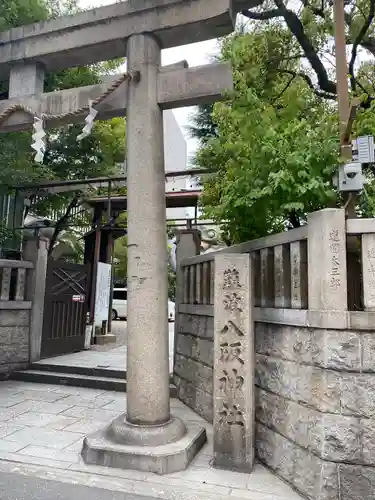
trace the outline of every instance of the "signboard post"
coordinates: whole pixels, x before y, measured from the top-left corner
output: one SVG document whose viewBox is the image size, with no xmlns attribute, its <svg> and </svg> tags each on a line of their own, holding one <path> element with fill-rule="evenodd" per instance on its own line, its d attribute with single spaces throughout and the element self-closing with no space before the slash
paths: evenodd
<svg viewBox="0 0 375 500">
<path fill-rule="evenodd" d="M 111 265 L 106 263 L 98 262 L 97 267 L 96 287 L 95 294 L 94 324 L 96 326 L 102 326 L 102 322 L 108 320 L 108 314 L 110 302 L 111 278 Z"/>
</svg>

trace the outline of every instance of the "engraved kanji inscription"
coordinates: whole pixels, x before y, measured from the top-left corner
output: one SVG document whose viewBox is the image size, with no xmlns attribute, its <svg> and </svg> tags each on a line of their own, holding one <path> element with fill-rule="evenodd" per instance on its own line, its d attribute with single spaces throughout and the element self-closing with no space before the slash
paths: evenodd
<svg viewBox="0 0 375 500">
<path fill-rule="evenodd" d="M 340 243 L 332 243 L 330 246 L 331 253 L 339 253 L 341 249 Z"/>
<path fill-rule="evenodd" d="M 244 420 L 243 413 L 239 406 L 240 405 L 228 405 L 224 402 L 219 414 L 219 419 L 218 423 L 222 425 L 234 426 L 238 426 L 243 427 L 245 426 Z"/>
<path fill-rule="evenodd" d="M 244 308 L 244 304 L 242 295 L 235 292 L 233 293 L 224 295 L 223 305 L 225 309 L 233 311 L 237 311 L 242 312 Z"/>
<path fill-rule="evenodd" d="M 241 364 L 244 365 L 244 360 L 241 358 L 242 348 L 241 342 L 237 341 L 232 343 L 224 342 L 220 344 L 220 361 L 225 362 L 237 361 Z"/>
<path fill-rule="evenodd" d="M 339 277 L 333 276 L 332 276 L 329 281 L 328 283 L 331 289 L 336 290 L 341 286 L 341 282 Z"/>
<path fill-rule="evenodd" d="M 370 247 L 367 251 L 368 273 L 375 274 L 375 249 L 374 247 Z"/>
<path fill-rule="evenodd" d="M 240 328 L 237 327 L 233 321 L 228 321 L 228 322 L 221 331 L 220 334 L 223 335 L 227 335 L 234 334 L 240 337 L 243 337 L 244 335 Z"/>
<path fill-rule="evenodd" d="M 226 289 L 237 288 L 241 288 L 239 273 L 238 269 L 234 267 L 224 270 L 223 288 Z"/>
<path fill-rule="evenodd" d="M 339 276 L 340 274 L 340 261 L 338 256 L 337 255 L 333 255 L 332 258 L 332 267 L 331 276 Z"/>
<path fill-rule="evenodd" d="M 244 376 L 240 375 L 237 369 L 233 369 L 228 371 L 223 369 L 223 373 L 219 380 L 220 384 L 220 389 L 228 395 L 235 396 L 232 391 L 242 390 L 244 383 Z"/>
<path fill-rule="evenodd" d="M 337 229 L 332 229 L 329 234 L 329 239 L 330 241 L 339 242 L 340 240 L 339 234 L 339 230 Z"/>
</svg>

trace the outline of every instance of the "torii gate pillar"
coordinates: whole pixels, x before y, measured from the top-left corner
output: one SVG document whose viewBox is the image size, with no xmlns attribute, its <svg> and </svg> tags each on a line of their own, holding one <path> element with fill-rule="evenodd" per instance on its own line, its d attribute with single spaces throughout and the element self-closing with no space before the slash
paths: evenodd
<svg viewBox="0 0 375 500">
<path fill-rule="evenodd" d="M 170 415 L 169 386 L 168 309 L 165 188 L 162 111 L 158 103 L 157 79 L 161 64 L 161 49 L 156 38 L 150 34 L 135 34 L 129 38 L 127 48 L 128 70 L 134 73 L 139 71 L 140 79 L 131 81 L 128 86 L 127 107 L 128 255 L 128 332 L 127 355 L 127 413 L 115 420 L 107 430 L 98 432 L 85 439 L 82 454 L 85 462 L 122 468 L 130 468 L 163 474 L 185 469 L 196 453 L 206 441 L 205 429 L 197 425 L 186 427 L 182 420 Z"/>
</svg>

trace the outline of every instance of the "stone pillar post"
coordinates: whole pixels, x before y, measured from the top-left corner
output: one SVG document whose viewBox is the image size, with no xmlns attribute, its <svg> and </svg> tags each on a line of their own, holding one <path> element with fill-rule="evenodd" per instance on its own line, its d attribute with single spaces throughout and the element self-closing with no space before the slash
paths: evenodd
<svg viewBox="0 0 375 500">
<path fill-rule="evenodd" d="M 183 297 L 183 277 L 180 265 L 182 260 L 195 256 L 200 254 L 200 246 L 201 244 L 200 231 L 193 229 L 178 231 L 176 238 L 177 239 L 176 244 L 176 307 L 178 307 L 178 303 L 182 303 Z M 175 310 L 178 317 L 178 309 Z"/>
<path fill-rule="evenodd" d="M 345 209 L 324 209 L 309 215 L 308 220 L 308 306 L 310 310 L 348 311 L 347 300 L 346 244 Z"/>
<path fill-rule="evenodd" d="M 214 350 L 214 467 L 251 473 L 254 463 L 254 426 L 255 422 L 254 377 L 255 364 L 254 357 L 254 325 L 252 317 L 253 300 L 250 258 L 249 254 L 229 254 L 220 254 L 215 257 L 215 289 L 214 322 L 215 327 Z"/>
<path fill-rule="evenodd" d="M 82 453 L 84 460 L 89 463 L 154 472 L 161 474 L 184 470 L 206 440 L 205 429 L 188 427 L 179 419 L 170 415 L 169 384 L 169 346 L 167 260 L 165 183 L 162 112 L 157 101 L 158 78 L 161 60 L 161 49 L 156 38 L 148 34 L 138 34 L 130 37 L 127 43 L 127 54 L 128 70 L 133 73 L 139 70 L 140 80 L 132 79 L 128 84 L 127 122 L 128 284 L 127 367 L 127 413 L 114 420 L 108 429 L 85 438 Z"/>
<path fill-rule="evenodd" d="M 362 239 L 362 262 L 363 296 L 363 302 L 364 310 L 374 312 L 375 310 L 375 233 L 368 233 L 366 234 L 362 234 L 361 241 Z"/>
<path fill-rule="evenodd" d="M 170 419 L 169 388 L 168 317 L 167 255 L 166 238 L 166 215 L 163 137 L 163 115 L 157 101 L 157 79 L 161 61 L 161 50 L 156 38 L 150 35 L 133 35 L 128 42 L 128 66 L 131 71 L 139 70 L 141 74 L 140 83 L 130 82 L 129 87 L 127 114 L 127 129 L 128 233 L 128 307 L 127 388 L 127 420 L 134 424 L 164 424 Z"/>
<path fill-rule="evenodd" d="M 24 245 L 23 254 L 24 260 L 30 261 L 34 264 L 34 268 L 29 275 L 26 287 L 26 299 L 32 301 L 30 328 L 30 363 L 40 360 L 42 332 L 43 328 L 44 308 L 46 280 L 48 257 L 49 239 L 36 236 L 27 240 Z"/>
<path fill-rule="evenodd" d="M 174 338 L 174 367 L 175 365 L 175 361 L 177 341 L 178 333 L 180 329 L 180 323 L 179 305 L 183 303 L 184 297 L 184 280 L 183 271 L 181 267 L 181 261 L 183 260 L 200 254 L 200 246 L 201 244 L 200 231 L 193 229 L 184 230 L 178 231 L 176 235 L 176 290 L 175 313 Z"/>
</svg>

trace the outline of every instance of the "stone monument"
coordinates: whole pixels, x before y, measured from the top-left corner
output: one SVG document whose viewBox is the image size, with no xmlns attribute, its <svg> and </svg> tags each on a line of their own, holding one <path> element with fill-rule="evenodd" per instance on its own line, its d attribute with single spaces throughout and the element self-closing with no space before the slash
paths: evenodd
<svg viewBox="0 0 375 500">
<path fill-rule="evenodd" d="M 225 0 L 130 0 L 101 8 L 28 26 L 24 26 L 0 33 L 0 72 L 3 77 L 9 75 L 9 100 L 0 102 L 0 132 L 30 129 L 35 116 L 44 119 L 46 127 L 85 120 L 89 99 L 97 106 L 97 120 L 127 114 L 128 246 L 128 333 L 127 368 L 128 386 L 127 413 L 114 421 L 109 427 L 85 439 L 82 454 L 87 463 L 165 473 L 185 469 L 206 439 L 205 430 L 197 426 L 187 426 L 179 419 L 170 415 L 169 388 L 167 298 L 167 256 L 165 250 L 166 220 L 163 144 L 163 110 L 214 101 L 232 87 L 231 69 L 227 62 L 188 69 L 184 64 L 161 69 L 161 50 L 167 48 L 227 35 L 233 31 L 237 9 L 246 7 L 245 1 Z M 43 94 L 44 72 L 93 63 L 127 55 L 128 76 L 108 90 L 108 83 Z"/>
</svg>

